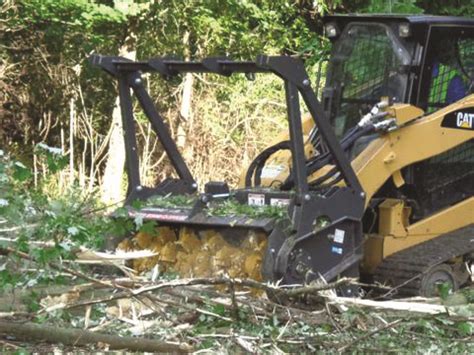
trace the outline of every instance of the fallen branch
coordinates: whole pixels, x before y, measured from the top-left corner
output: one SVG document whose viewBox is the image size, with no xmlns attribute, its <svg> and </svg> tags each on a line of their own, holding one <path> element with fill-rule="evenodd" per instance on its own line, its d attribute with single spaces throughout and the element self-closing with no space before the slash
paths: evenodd
<svg viewBox="0 0 474 355">
<path fill-rule="evenodd" d="M 29 229 L 34 228 L 39 225 L 37 224 L 39 223 L 35 223 L 33 224 L 25 225 L 21 226 L 17 226 L 8 228 L 0 229 L 0 233 L 11 232 L 18 231 L 16 230 Z"/>
<path fill-rule="evenodd" d="M 253 288 L 290 297 L 296 297 L 305 294 L 313 294 L 322 291 L 339 287 L 340 286 L 355 281 L 348 278 L 342 278 L 337 281 L 331 283 L 320 285 L 320 284 L 305 286 L 300 286 L 293 288 L 285 288 L 249 279 L 233 279 L 226 277 L 219 277 L 217 278 L 205 278 L 181 279 L 150 286 L 143 287 L 132 292 L 136 296 L 142 293 L 158 290 L 164 288 L 171 288 L 183 286 L 206 285 L 233 285 Z"/>
<path fill-rule="evenodd" d="M 123 289 L 124 290 L 128 290 L 128 288 L 122 286 L 111 282 L 103 281 L 93 277 L 87 275 L 79 271 L 51 262 L 46 264 L 53 269 L 62 272 L 72 275 L 84 280 L 106 287 Z M 28 260 L 34 262 L 38 262 L 36 260 L 25 253 L 14 249 L 10 247 L 6 247 L 2 248 L 0 246 L 0 255 L 6 255 L 13 254 L 23 259 Z"/>
<path fill-rule="evenodd" d="M 430 314 L 436 314 L 447 313 L 447 310 L 445 306 L 441 305 L 432 304 L 416 302 L 387 301 L 377 301 L 365 299 L 350 298 L 344 297 L 336 297 L 328 299 L 335 304 L 340 304 L 362 306 L 371 307 L 381 309 L 403 311 L 423 313 Z"/>
<path fill-rule="evenodd" d="M 399 319 L 392 322 L 383 325 L 383 326 L 373 330 L 369 332 L 360 337 L 355 339 L 349 343 L 337 349 L 337 352 L 341 353 L 345 351 L 357 343 L 364 340 L 369 338 L 378 333 L 387 329 L 392 328 L 401 322 L 404 319 Z"/>
<path fill-rule="evenodd" d="M 0 334 L 12 336 L 20 340 L 31 340 L 44 341 L 50 343 L 60 343 L 66 345 L 75 346 L 96 344 L 100 343 L 105 344 L 112 350 L 127 349 L 131 351 L 154 352 L 176 352 L 183 353 L 192 351 L 192 348 L 186 344 L 175 344 L 151 339 L 130 337 L 124 337 L 76 329 L 68 329 L 31 323 L 17 323 L 0 321 Z"/>
<path fill-rule="evenodd" d="M 72 308 L 108 302 L 130 297 L 136 297 L 142 294 L 163 289 L 190 286 L 209 285 L 207 286 L 226 285 L 231 285 L 248 287 L 270 292 L 279 296 L 288 297 L 296 297 L 305 294 L 313 294 L 322 291 L 335 288 L 353 281 L 352 279 L 344 278 L 332 283 L 320 285 L 313 285 L 297 287 L 290 289 L 277 286 L 260 282 L 250 279 L 233 279 L 226 277 L 219 277 L 217 278 L 206 278 L 180 279 L 149 286 L 142 287 L 134 290 L 128 289 L 124 292 L 119 292 L 107 297 L 67 305 L 65 308 Z"/>
<path fill-rule="evenodd" d="M 155 252 L 150 250 L 129 251 L 127 252 L 120 250 L 114 253 L 99 252 L 88 249 L 81 247 L 81 251 L 76 254 L 76 258 L 74 262 L 85 264 L 99 264 L 112 265 L 116 263 L 122 263 L 122 264 L 126 261 L 136 259 L 156 256 L 159 254 Z"/>
</svg>

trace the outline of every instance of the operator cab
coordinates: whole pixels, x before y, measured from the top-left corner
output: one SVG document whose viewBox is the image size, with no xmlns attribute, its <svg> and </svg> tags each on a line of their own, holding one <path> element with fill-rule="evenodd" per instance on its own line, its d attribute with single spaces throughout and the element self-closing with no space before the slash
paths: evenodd
<svg viewBox="0 0 474 355">
<path fill-rule="evenodd" d="M 325 34 L 333 44 L 327 67 L 326 81 L 321 100 L 325 111 L 338 137 L 343 137 L 384 96 L 392 103 L 409 103 L 422 109 L 429 114 L 455 102 L 474 92 L 474 19 L 456 17 L 384 15 L 337 15 L 324 17 Z M 467 196 L 474 195 L 474 138 L 464 143 L 444 153 L 408 167 L 402 171 L 406 184 L 399 189 L 389 180 L 374 198 L 403 197 L 412 203 L 412 221 L 420 220 L 446 207 L 462 201 Z M 351 157 L 355 157 L 376 135 L 355 141 Z"/>
<path fill-rule="evenodd" d="M 360 118 L 365 114 L 383 97 L 389 98 L 390 102 L 409 103 L 423 109 L 429 113 L 454 102 L 473 92 L 474 72 L 474 20 L 456 17 L 426 16 L 374 15 L 337 15 L 324 17 L 325 34 L 333 44 L 328 66 L 326 82 L 322 95 L 322 103 L 338 137 L 342 137 L 349 129 L 355 126 Z"/>
</svg>

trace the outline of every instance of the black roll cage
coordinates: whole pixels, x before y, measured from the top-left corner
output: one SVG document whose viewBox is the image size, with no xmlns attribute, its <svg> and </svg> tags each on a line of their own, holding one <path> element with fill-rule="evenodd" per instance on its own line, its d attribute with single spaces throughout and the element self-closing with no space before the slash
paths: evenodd
<svg viewBox="0 0 474 355">
<path fill-rule="evenodd" d="M 147 61 L 132 61 L 123 57 L 92 55 L 89 59 L 91 64 L 99 67 L 117 79 L 118 83 L 126 152 L 126 168 L 128 179 L 127 205 L 136 199 L 143 199 L 156 194 L 161 195 L 171 193 L 193 193 L 197 191 L 197 185 L 190 171 L 178 149 L 163 119 L 143 84 L 142 73 L 159 73 L 167 80 L 181 73 L 211 73 L 227 76 L 237 73 L 251 74 L 256 73 L 272 73 L 280 77 L 284 82 L 288 118 L 293 177 L 297 201 L 301 201 L 308 192 L 307 171 L 302 130 L 299 96 L 301 95 L 339 171 L 347 186 L 358 196 L 363 196 L 362 188 L 348 158 L 344 154 L 326 115 L 312 88 L 308 75 L 301 59 L 288 56 L 274 56 L 258 55 L 255 61 L 233 61 L 225 57 L 209 57 L 199 61 L 182 61 L 167 57 L 151 59 Z M 153 188 L 141 186 L 139 164 L 131 90 L 132 90 L 178 175 L 179 179 L 166 179 Z"/>
</svg>

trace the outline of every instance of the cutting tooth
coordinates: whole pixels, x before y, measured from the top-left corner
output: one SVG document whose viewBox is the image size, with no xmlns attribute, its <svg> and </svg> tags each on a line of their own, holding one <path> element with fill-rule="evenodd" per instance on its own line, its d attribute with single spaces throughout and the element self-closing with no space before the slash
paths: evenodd
<svg viewBox="0 0 474 355">
<path fill-rule="evenodd" d="M 154 236 L 148 233 L 142 232 L 138 232 L 134 239 L 134 240 L 139 248 L 140 249 L 151 249 L 152 246 L 154 242 L 156 243 L 157 241 Z"/>
<path fill-rule="evenodd" d="M 216 252 L 227 246 L 227 243 L 221 235 L 215 232 L 211 233 L 205 233 L 211 236 L 208 238 L 204 237 L 206 238 L 206 243 L 205 241 L 203 247 L 211 252 Z"/>
<path fill-rule="evenodd" d="M 197 236 L 194 232 L 187 228 L 182 228 L 179 234 L 179 238 L 177 242 L 176 243 L 182 247 L 187 253 L 192 253 L 192 252 L 201 248 L 201 242 Z"/>
<path fill-rule="evenodd" d="M 156 239 L 160 239 L 162 242 L 166 244 L 167 243 L 176 242 L 177 240 L 177 238 L 175 230 L 174 230 L 169 227 L 160 227 L 162 228 L 158 228 L 158 234 L 156 238 Z"/>
<path fill-rule="evenodd" d="M 246 236 L 241 238 L 240 245 L 230 244 L 219 230 L 211 229 L 196 231 L 186 227 L 180 228 L 178 233 L 177 228 L 163 227 L 158 227 L 156 235 L 140 232 L 131 240 L 125 240 L 119 245 L 120 249 L 126 250 L 149 249 L 157 252 L 158 256 L 133 260 L 132 267 L 139 272 L 151 270 L 156 264 L 160 264 L 160 269 L 165 271 L 169 270 L 177 272 L 181 277 L 207 277 L 225 275 L 234 278 L 250 278 L 262 281 L 261 270 L 262 259 L 267 245 L 267 236 L 262 232 L 249 231 Z"/>
<path fill-rule="evenodd" d="M 158 252 L 159 252 L 159 260 L 163 262 L 170 263 L 175 263 L 176 261 L 177 251 L 177 247 L 176 243 L 172 242 L 169 242 L 163 246 Z"/>
<path fill-rule="evenodd" d="M 244 268 L 243 268 L 248 277 L 260 281 L 261 279 L 260 269 L 261 267 L 262 257 L 261 253 L 257 252 L 254 252 L 246 257 L 244 264 Z"/>
<path fill-rule="evenodd" d="M 193 277 L 207 277 L 211 276 L 211 269 L 210 254 L 205 250 L 200 250 L 194 255 L 196 255 L 193 261 L 193 267 L 192 269 Z"/>
</svg>

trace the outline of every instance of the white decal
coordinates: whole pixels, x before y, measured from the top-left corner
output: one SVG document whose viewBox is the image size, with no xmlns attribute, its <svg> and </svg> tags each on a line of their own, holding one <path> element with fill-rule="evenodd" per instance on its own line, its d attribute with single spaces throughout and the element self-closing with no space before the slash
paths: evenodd
<svg viewBox="0 0 474 355">
<path fill-rule="evenodd" d="M 261 206 L 265 205 L 265 195 L 263 194 L 248 194 L 248 205 L 253 206 Z"/>
<path fill-rule="evenodd" d="M 290 203 L 290 199 L 276 198 L 271 198 L 270 201 L 270 205 L 275 206 L 288 206 Z"/>
<path fill-rule="evenodd" d="M 334 242 L 338 243 L 343 244 L 344 240 L 345 232 L 344 230 L 336 229 L 335 228 L 334 237 Z"/>
<path fill-rule="evenodd" d="M 285 170 L 285 168 L 284 166 L 276 165 L 270 165 L 268 166 L 264 166 L 261 173 L 261 178 L 274 178 L 278 176 L 279 174 Z"/>
</svg>

